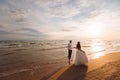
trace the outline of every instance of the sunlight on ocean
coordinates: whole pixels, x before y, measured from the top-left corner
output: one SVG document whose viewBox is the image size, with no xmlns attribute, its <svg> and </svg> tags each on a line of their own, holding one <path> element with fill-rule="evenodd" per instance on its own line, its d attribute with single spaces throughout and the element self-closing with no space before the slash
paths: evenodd
<svg viewBox="0 0 120 80">
<path fill-rule="evenodd" d="M 30 48 L 34 49 L 38 49 L 42 51 L 45 50 L 43 51 L 50 50 L 61 49 L 65 49 L 68 43 L 68 41 L 66 40 L 41 40 L 39 41 L 0 41 L 0 49 L 5 49 L 9 48 L 13 49 L 11 48 L 16 49 L 32 49 Z M 94 40 L 89 40 L 81 41 L 81 45 L 83 50 L 85 50 L 86 54 L 89 56 L 94 54 L 93 58 L 98 58 L 100 56 L 104 55 L 105 52 L 115 52 L 119 51 L 120 46 L 119 42 L 120 44 L 120 40 L 116 40 L 110 41 L 106 40 L 92 39 Z M 72 46 L 75 47 L 75 46 L 77 42 L 77 40 L 73 40 Z"/>
<path fill-rule="evenodd" d="M 7 76 L 17 73 L 27 71 L 33 71 L 35 69 L 40 69 L 42 71 L 43 69 L 43 71 L 47 69 L 47 66 L 55 65 L 59 65 L 59 68 L 67 64 L 67 58 L 68 52 L 67 54 L 67 49 L 66 47 L 69 41 L 67 40 L 42 40 L 38 41 L 0 41 L 0 73 L 0 77 Z M 81 41 L 81 44 L 82 48 L 86 53 L 89 59 L 93 59 L 98 58 L 101 56 L 105 55 L 107 53 L 115 52 L 119 52 L 120 50 L 120 40 L 109 41 L 107 40 L 101 40 L 95 39 L 97 40 L 89 40 Z M 73 47 L 75 47 L 77 40 L 73 40 L 72 43 Z M 76 49 L 73 49 L 73 52 L 72 57 L 76 51 Z"/>
</svg>

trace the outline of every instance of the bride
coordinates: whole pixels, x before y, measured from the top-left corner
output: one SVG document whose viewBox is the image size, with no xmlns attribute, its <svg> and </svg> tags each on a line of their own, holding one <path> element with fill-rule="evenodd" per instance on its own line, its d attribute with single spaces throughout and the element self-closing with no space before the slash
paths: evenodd
<svg viewBox="0 0 120 80">
<path fill-rule="evenodd" d="M 80 42 L 77 42 L 76 48 L 76 52 L 73 58 L 73 64 L 77 66 L 78 65 L 83 65 L 87 66 L 88 64 L 88 59 L 85 53 L 86 52 L 81 49 L 81 47 Z"/>
</svg>

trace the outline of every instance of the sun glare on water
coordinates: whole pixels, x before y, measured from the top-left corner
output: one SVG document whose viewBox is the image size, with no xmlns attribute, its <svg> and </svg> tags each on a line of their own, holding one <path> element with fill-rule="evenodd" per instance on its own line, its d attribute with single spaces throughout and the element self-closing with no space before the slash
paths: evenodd
<svg viewBox="0 0 120 80">
<path fill-rule="evenodd" d="M 93 56 L 93 58 L 98 58 L 105 55 L 102 51 L 99 51 L 103 49 L 102 48 L 98 46 L 94 46 L 92 47 L 94 52 L 95 51 L 96 51 Z"/>
<path fill-rule="evenodd" d="M 104 50 L 102 46 L 101 47 L 102 43 L 97 42 L 95 43 L 93 42 L 91 46 L 92 48 L 91 49 L 94 54 L 92 56 L 93 59 L 95 59 L 105 55 L 104 52 Z"/>
</svg>

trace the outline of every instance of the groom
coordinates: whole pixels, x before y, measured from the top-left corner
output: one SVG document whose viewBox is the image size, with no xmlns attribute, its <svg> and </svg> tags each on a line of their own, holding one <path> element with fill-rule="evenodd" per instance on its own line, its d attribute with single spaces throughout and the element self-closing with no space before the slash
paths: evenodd
<svg viewBox="0 0 120 80">
<path fill-rule="evenodd" d="M 72 41 L 70 39 L 68 46 L 67 44 L 68 52 L 68 61 L 69 59 L 68 63 L 70 64 L 70 61 L 72 53 L 72 43 L 71 45 Z"/>
</svg>

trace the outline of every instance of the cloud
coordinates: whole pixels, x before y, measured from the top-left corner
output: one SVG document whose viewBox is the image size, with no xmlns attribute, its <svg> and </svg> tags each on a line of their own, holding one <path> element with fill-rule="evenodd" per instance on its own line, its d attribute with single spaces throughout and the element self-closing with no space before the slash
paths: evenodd
<svg viewBox="0 0 120 80">
<path fill-rule="evenodd" d="M 5 27 L 1 24 L 0 23 L 0 28 L 4 28 Z"/>
<path fill-rule="evenodd" d="M 69 6 L 60 5 L 62 6 L 56 6 L 58 7 L 54 6 L 50 8 L 49 8 L 48 12 L 49 10 L 49 15 L 51 15 L 51 17 L 65 18 L 73 17 L 74 16 L 80 13 L 79 8 L 76 8 L 72 6 L 67 7 Z"/>
<path fill-rule="evenodd" d="M 30 28 L 22 28 L 15 31 L 26 31 L 32 33 L 40 33 L 40 32 L 34 29 Z"/>
<path fill-rule="evenodd" d="M 10 31 L 0 30 L 0 35 L 1 39 L 0 40 L 5 39 L 23 39 L 21 38 L 26 39 L 44 39 L 48 36 L 46 34 L 37 30 L 30 28 L 20 28 L 22 29 L 17 29 L 13 31 Z"/>
<path fill-rule="evenodd" d="M 64 27 L 59 31 L 66 32 L 71 32 L 77 30 L 77 26 L 67 26 L 69 27 Z"/>
<path fill-rule="evenodd" d="M 73 1 L 69 0 L 38 0 L 40 1 L 36 1 L 33 3 L 39 7 L 39 8 L 43 10 L 43 11 L 48 17 L 52 17 L 65 18 L 71 17 L 79 13 L 80 11 L 79 12 L 80 8 L 79 5 L 76 3 L 80 1 L 78 0 Z"/>
<path fill-rule="evenodd" d="M 93 1 L 87 0 L 64 0 L 66 1 L 62 0 L 64 1 L 56 0 L 58 1 L 54 0 L 50 1 L 47 0 L 46 2 L 47 3 L 43 2 L 44 5 L 41 6 L 41 8 L 43 8 L 45 13 L 49 16 L 51 17 L 64 18 L 66 18 L 77 17 L 75 16 L 80 17 L 84 16 L 85 17 L 86 15 L 86 18 L 88 14 L 88 17 L 91 13 L 93 11 L 97 9 L 99 9 L 105 5 L 101 4 L 103 3 L 103 0 L 91 0 Z M 39 3 L 39 5 L 43 4 L 41 3 Z"/>
<path fill-rule="evenodd" d="M 0 35 L 9 34 L 11 33 L 9 32 L 0 30 Z"/>
<path fill-rule="evenodd" d="M 21 9 L 15 9 L 10 11 L 10 16 L 12 20 L 15 20 L 15 22 L 25 22 L 29 15 L 29 12 L 27 10 Z"/>
<path fill-rule="evenodd" d="M 0 3 L 0 26 L 1 34 L 5 34 L 11 36 L 14 34 L 15 38 L 19 37 L 15 35 L 18 35 L 25 38 L 26 37 L 33 38 L 42 37 L 40 38 L 52 37 L 56 39 L 55 36 L 66 35 L 66 37 L 70 35 L 72 36 L 80 34 L 84 35 L 84 31 L 85 32 L 90 28 L 93 23 L 100 23 L 104 24 L 105 28 L 110 31 L 107 32 L 115 32 L 116 30 L 119 32 L 120 12 L 120 8 L 119 6 L 120 0 L 1 0 Z M 49 36 L 49 34 L 53 35 L 54 36 Z M 73 28 L 70 27 L 73 26 Z"/>
<path fill-rule="evenodd" d="M 71 32 L 73 30 L 67 29 L 63 29 L 60 31 L 67 32 Z"/>
<path fill-rule="evenodd" d="M 30 28 L 20 28 L 22 29 L 18 29 L 11 31 L 13 30 L 10 31 L 0 30 L 0 34 L 18 34 L 32 36 L 38 36 L 43 35 L 43 33 L 37 30 Z"/>
<path fill-rule="evenodd" d="M 23 28 L 15 30 L 15 33 L 18 34 L 30 36 L 36 37 L 40 37 L 45 36 L 45 34 L 37 30 L 30 28 Z"/>
</svg>

